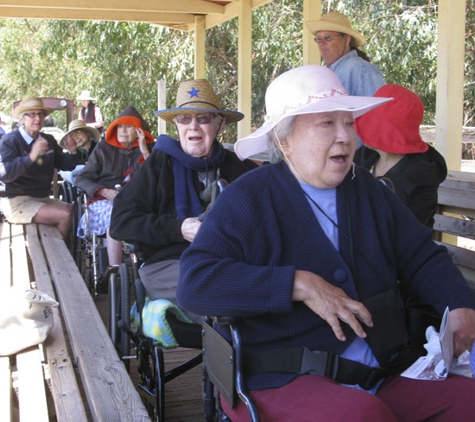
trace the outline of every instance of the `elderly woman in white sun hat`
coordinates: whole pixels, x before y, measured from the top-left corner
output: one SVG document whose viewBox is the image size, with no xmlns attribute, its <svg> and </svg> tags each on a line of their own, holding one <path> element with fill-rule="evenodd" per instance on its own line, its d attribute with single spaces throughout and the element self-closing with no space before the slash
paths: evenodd
<svg viewBox="0 0 475 422">
<path fill-rule="evenodd" d="M 265 125 L 235 145 L 235 151 L 241 159 L 270 150 L 273 162 L 242 176 L 225 189 L 203 223 L 192 244 L 182 255 L 177 296 L 180 307 L 201 315 L 225 315 L 238 317 L 243 341 L 246 381 L 259 410 L 262 421 L 422 421 L 462 420 L 475 412 L 475 380 L 451 375 L 443 382 L 419 381 L 401 377 L 399 373 L 416 358 L 399 350 L 407 340 L 406 326 L 400 316 L 402 288 L 433 306 L 442 314 L 448 305 L 453 324 L 455 356 L 471 349 L 475 336 L 475 297 L 445 249 L 432 242 L 430 229 L 421 225 L 410 211 L 402 205 L 396 195 L 368 172 L 352 165 L 357 141 L 353 119 L 389 100 L 385 98 L 348 96 L 335 74 L 325 66 L 309 65 L 290 70 L 275 79 L 266 91 L 267 119 Z M 248 419 L 243 403 L 232 409 L 224 402 L 225 411 L 234 422 Z"/>
<path fill-rule="evenodd" d="M 82 120 L 77 119 L 70 122 L 68 130 L 61 139 L 59 143 L 65 150 L 69 144 L 74 144 L 77 148 L 79 164 L 75 168 L 73 171 L 61 171 L 59 172 L 62 178 L 74 185 L 76 184 L 76 178 L 80 171 L 84 169 L 85 164 L 95 147 L 101 136 L 100 132 L 93 127 L 89 126 Z"/>
</svg>

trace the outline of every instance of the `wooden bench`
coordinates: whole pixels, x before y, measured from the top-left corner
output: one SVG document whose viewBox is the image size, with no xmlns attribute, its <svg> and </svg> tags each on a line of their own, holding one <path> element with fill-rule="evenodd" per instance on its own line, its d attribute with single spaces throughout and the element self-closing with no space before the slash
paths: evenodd
<svg viewBox="0 0 475 422">
<path fill-rule="evenodd" d="M 475 173 L 460 172 L 450 171 L 446 180 L 439 186 L 438 195 L 438 209 L 435 216 L 434 231 L 434 239 L 438 242 L 446 246 L 454 262 L 460 269 L 471 286 L 475 289 Z"/>
<path fill-rule="evenodd" d="M 94 302 L 69 251 L 56 228 L 51 226 L 31 224 L 23 226 L 0 223 L 1 240 L 0 245 L 1 273 L 2 283 L 21 284 L 27 289 L 34 280 L 33 286 L 55 298 L 61 305 L 53 310 L 55 326 L 44 343 L 13 356 L 0 358 L 0 421 L 7 421 L 125 421 L 150 421 L 148 415 L 133 384 L 110 339 Z"/>
</svg>

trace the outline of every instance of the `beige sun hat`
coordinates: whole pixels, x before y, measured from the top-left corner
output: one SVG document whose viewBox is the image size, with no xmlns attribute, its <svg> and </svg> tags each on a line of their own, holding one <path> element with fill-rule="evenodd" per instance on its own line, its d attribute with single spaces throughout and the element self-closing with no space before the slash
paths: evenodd
<svg viewBox="0 0 475 422">
<path fill-rule="evenodd" d="M 248 158 L 269 151 L 269 133 L 279 122 L 288 117 L 316 113 L 320 113 L 336 111 L 347 111 L 352 112 L 354 119 L 392 99 L 388 98 L 357 96 L 349 96 L 334 72 L 325 66 L 315 65 L 307 65 L 292 69 L 278 76 L 268 87 L 265 95 L 266 115 L 265 124 L 248 136 L 239 140 L 235 143 L 234 150 L 240 159 Z"/>
<path fill-rule="evenodd" d="M 355 47 L 360 47 L 366 43 L 365 37 L 360 33 L 352 28 L 349 18 L 340 12 L 330 12 L 322 16 L 320 20 L 307 21 L 306 23 L 307 27 L 313 35 L 320 31 L 333 31 L 343 33 L 349 35 L 353 38 Z"/>
<path fill-rule="evenodd" d="M 83 90 L 77 98 L 77 100 L 81 101 L 83 100 L 87 100 L 94 101 L 97 99 L 92 97 L 90 90 Z"/>
<path fill-rule="evenodd" d="M 37 97 L 30 97 L 21 101 L 14 111 L 15 114 L 18 118 L 23 112 L 42 110 L 48 115 L 53 111 L 53 108 L 45 107 L 41 99 Z"/>
<path fill-rule="evenodd" d="M 96 129 L 87 125 L 83 120 L 76 119 L 76 120 L 71 121 L 68 127 L 68 130 L 60 140 L 59 143 L 60 146 L 63 146 L 64 142 L 69 134 L 77 130 L 82 130 L 88 132 L 91 137 L 97 142 L 98 142 L 101 137 L 101 136 L 100 132 Z"/>
<path fill-rule="evenodd" d="M 165 109 L 153 112 L 167 122 L 172 123 L 175 116 L 181 114 L 194 114 L 214 112 L 224 115 L 226 119 L 226 123 L 231 123 L 239 121 L 245 116 L 242 113 L 230 110 L 222 109 L 221 104 L 218 97 L 209 83 L 206 79 L 198 79 L 182 82 L 179 86 L 177 93 L 175 108 Z"/>
</svg>

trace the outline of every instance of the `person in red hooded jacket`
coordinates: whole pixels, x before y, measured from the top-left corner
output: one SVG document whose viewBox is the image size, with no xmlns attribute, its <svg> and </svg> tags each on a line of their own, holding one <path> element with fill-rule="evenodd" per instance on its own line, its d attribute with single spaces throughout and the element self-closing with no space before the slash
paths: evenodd
<svg viewBox="0 0 475 422">
<path fill-rule="evenodd" d="M 122 258 L 121 242 L 113 239 L 109 235 L 110 218 L 112 210 L 113 201 L 118 192 L 118 187 L 128 183 L 140 166 L 148 157 L 154 144 L 154 138 L 150 132 L 149 126 L 134 107 L 128 106 L 109 126 L 105 135 L 105 142 L 99 142 L 90 156 L 84 169 L 77 177 L 77 186 L 85 191 L 93 201 L 89 206 L 89 233 L 95 233 L 99 235 L 106 234 L 109 265 L 120 265 Z M 87 232 L 85 215 L 79 223 L 77 235 L 84 238 Z"/>
<path fill-rule="evenodd" d="M 440 183 L 444 181 L 447 175 L 447 165 L 441 154 L 422 140 L 419 129 L 424 113 L 424 105 L 418 95 L 403 86 L 391 84 L 382 87 L 375 93 L 375 97 L 389 97 L 394 99 L 356 119 L 356 130 L 365 145 L 357 150 L 354 159 L 355 163 L 367 169 L 376 177 L 381 179 L 392 188 L 404 205 L 412 211 L 422 224 L 432 227 L 434 221 L 433 217 L 438 203 L 437 191 Z"/>
</svg>

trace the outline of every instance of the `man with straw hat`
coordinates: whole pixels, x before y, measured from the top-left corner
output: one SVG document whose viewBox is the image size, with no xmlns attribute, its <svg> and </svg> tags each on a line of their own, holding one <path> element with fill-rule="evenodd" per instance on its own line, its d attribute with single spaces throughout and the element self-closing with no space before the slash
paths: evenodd
<svg viewBox="0 0 475 422">
<path fill-rule="evenodd" d="M 243 159 L 270 149 L 275 160 L 241 177 L 224 190 L 190 246 L 182 254 L 177 292 L 178 305 L 197 314 L 237 317 L 236 326 L 241 329 L 244 381 L 259 411 L 262 421 L 336 422 L 461 421 L 475 414 L 475 379 L 451 374 L 443 381 L 421 381 L 398 375 L 419 356 L 408 352 L 408 336 L 401 312 L 403 308 L 402 290 L 418 296 L 441 314 L 448 308 L 454 335 L 450 342 L 456 357 L 471 349 L 475 338 L 475 295 L 445 249 L 432 240 L 432 230 L 423 226 L 392 192 L 369 173 L 353 164 L 356 142 L 354 119 L 392 99 L 348 95 L 334 73 L 324 66 L 310 65 L 292 69 L 276 77 L 266 90 L 266 124 L 235 144 L 236 154 Z M 246 406 L 241 402 L 233 408 L 223 399 L 223 409 L 233 422 L 250 421 Z M 228 327 L 216 327 L 229 340 Z"/>
<path fill-rule="evenodd" d="M 306 22 L 307 28 L 315 37 L 314 39 L 318 46 L 323 60 L 328 67 L 337 75 L 347 92 L 351 95 L 372 96 L 378 88 L 385 84 L 384 78 L 379 68 L 375 65 L 369 62 L 368 57 L 358 48 L 366 43 L 365 37 L 360 33 L 352 28 L 350 21 L 347 16 L 339 12 L 329 12 L 321 17 L 321 19 Z"/>
<path fill-rule="evenodd" d="M 55 169 L 72 170 L 78 163 L 76 145 L 68 145 L 69 153 L 65 153 L 57 143 L 53 136 L 41 132 L 46 116 L 52 112 L 51 108 L 45 107 L 40 98 L 32 97 L 22 100 L 13 113 L 19 118 L 20 127 L 6 135 L 0 144 L 0 190 L 2 195 L 1 202 L 2 210 L 9 222 L 16 224 L 40 223 L 57 226 L 61 234 L 66 241 L 69 237 L 71 226 L 71 205 L 54 198 L 50 198 L 51 186 Z"/>
<path fill-rule="evenodd" d="M 176 95 L 176 107 L 155 111 L 158 116 L 168 122 L 175 124 L 179 136 L 177 140 L 165 135 L 159 135 L 153 152 L 134 178 L 116 197 L 112 214 L 110 233 L 114 238 L 143 245 L 146 264 L 140 270 L 141 279 L 151 300 L 160 298 L 175 301 L 175 289 L 178 278 L 178 265 L 181 254 L 190 245 L 199 229 L 203 215 L 215 196 L 217 183 L 225 184 L 233 181 L 247 171 L 257 166 L 250 160 L 240 161 L 233 152 L 225 149 L 217 138 L 227 124 L 241 120 L 244 116 L 238 111 L 223 109 L 217 96 L 207 80 L 200 79 L 181 82 Z"/>
</svg>

